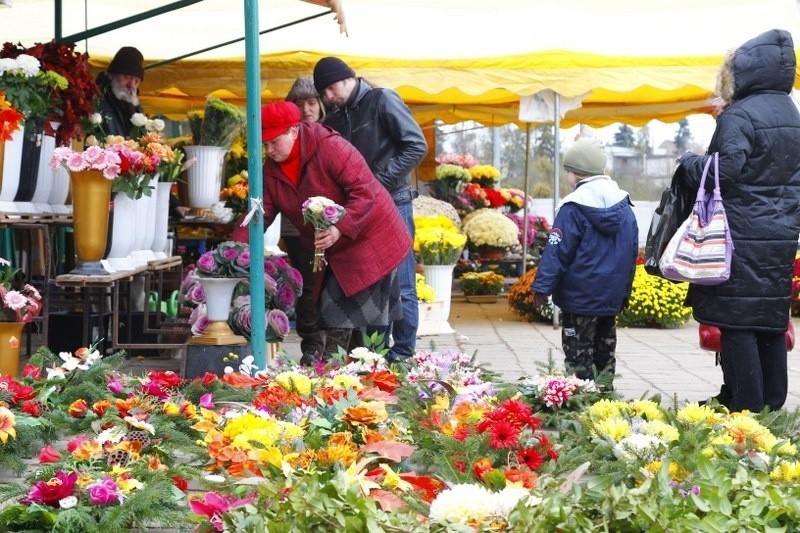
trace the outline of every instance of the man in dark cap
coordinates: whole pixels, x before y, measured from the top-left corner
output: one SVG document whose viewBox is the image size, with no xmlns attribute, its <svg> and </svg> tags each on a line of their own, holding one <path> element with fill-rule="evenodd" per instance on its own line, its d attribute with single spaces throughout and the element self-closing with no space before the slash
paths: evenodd
<svg viewBox="0 0 800 533">
<path fill-rule="evenodd" d="M 138 96 L 138 88 L 144 77 L 143 56 L 139 50 L 133 47 L 127 46 L 119 49 L 110 63 L 106 71 L 99 74 L 96 82 L 103 92 L 100 111 L 103 117 L 102 129 L 105 134 L 112 135 L 129 136 L 132 129 L 131 116 L 136 113 L 143 113 Z"/>
<path fill-rule="evenodd" d="M 394 90 L 374 87 L 361 78 L 343 61 L 336 57 L 325 57 L 316 63 L 313 74 L 316 90 L 331 109 L 324 123 L 340 133 L 358 149 L 379 181 L 389 192 L 412 237 L 414 233 L 412 200 L 418 195 L 410 186 L 410 172 L 417 167 L 427 151 L 427 144 L 420 128 L 409 109 Z M 394 342 L 386 359 L 397 361 L 406 359 L 414 354 L 419 313 L 416 293 L 415 260 L 412 246 L 398 269 L 401 293 L 403 317 L 393 322 L 389 329 L 373 328 L 384 333 L 387 346 L 391 334 Z"/>
</svg>

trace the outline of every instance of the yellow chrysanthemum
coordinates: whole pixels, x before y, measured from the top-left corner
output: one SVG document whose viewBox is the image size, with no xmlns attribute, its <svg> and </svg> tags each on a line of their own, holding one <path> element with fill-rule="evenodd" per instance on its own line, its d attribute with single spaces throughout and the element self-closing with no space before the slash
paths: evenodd
<svg viewBox="0 0 800 533">
<path fill-rule="evenodd" d="M 594 430 L 598 435 L 607 437 L 616 442 L 618 442 L 624 438 L 631 434 L 631 427 L 629 422 L 622 418 L 614 417 L 598 421 L 594 425 Z"/>
<path fill-rule="evenodd" d="M 483 178 L 486 179 L 497 180 L 500 178 L 500 174 L 499 170 L 495 167 L 491 165 L 486 164 L 484 165 L 477 165 L 470 167 L 469 172 L 472 179 L 479 179 Z"/>
<path fill-rule="evenodd" d="M 800 481 L 800 462 L 782 462 L 775 467 L 770 473 L 770 478 L 775 481 L 790 482 L 795 483 Z"/>
<path fill-rule="evenodd" d="M 680 436 L 679 430 L 673 426 L 661 420 L 648 420 L 644 425 L 642 429 L 642 433 L 649 435 L 658 437 L 662 440 L 668 442 L 677 441 Z"/>
<path fill-rule="evenodd" d="M 615 417 L 621 417 L 623 412 L 627 409 L 625 403 L 613 400 L 604 399 L 595 403 L 589 407 L 587 416 L 591 420 L 600 420 Z"/>
<path fill-rule="evenodd" d="M 630 410 L 635 416 L 639 416 L 649 421 L 662 420 L 665 418 L 664 413 L 658 403 L 650 400 L 631 400 L 628 405 Z"/>
<path fill-rule="evenodd" d="M 681 422 L 694 425 L 701 424 L 714 425 L 722 420 L 723 415 L 708 406 L 702 406 L 695 402 L 687 404 L 677 412 L 676 419 Z"/>
<path fill-rule="evenodd" d="M 307 396 L 311 394 L 311 381 L 309 377 L 299 372 L 293 371 L 286 371 L 275 376 L 274 379 L 281 387 L 289 392 L 297 393 L 303 396 Z"/>
</svg>

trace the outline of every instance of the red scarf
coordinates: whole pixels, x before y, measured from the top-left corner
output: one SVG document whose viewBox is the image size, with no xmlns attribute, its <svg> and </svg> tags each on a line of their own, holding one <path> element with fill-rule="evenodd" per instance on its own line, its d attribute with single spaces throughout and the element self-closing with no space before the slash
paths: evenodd
<svg viewBox="0 0 800 533">
<path fill-rule="evenodd" d="M 298 184 L 300 175 L 300 147 L 299 136 L 298 136 L 288 157 L 283 162 L 279 163 L 280 168 L 295 187 Z"/>
</svg>

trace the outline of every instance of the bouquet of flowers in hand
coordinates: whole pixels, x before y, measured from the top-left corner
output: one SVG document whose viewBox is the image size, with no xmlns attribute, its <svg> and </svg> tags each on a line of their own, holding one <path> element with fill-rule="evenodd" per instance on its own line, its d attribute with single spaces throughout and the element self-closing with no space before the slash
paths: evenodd
<svg viewBox="0 0 800 533">
<path fill-rule="evenodd" d="M 317 196 L 308 198 L 302 205 L 302 212 L 304 220 L 307 224 L 311 224 L 317 233 L 335 224 L 341 220 L 345 214 L 345 208 L 325 197 Z M 320 249 L 315 249 L 312 272 L 316 272 L 321 270 L 325 263 L 324 250 Z"/>
</svg>

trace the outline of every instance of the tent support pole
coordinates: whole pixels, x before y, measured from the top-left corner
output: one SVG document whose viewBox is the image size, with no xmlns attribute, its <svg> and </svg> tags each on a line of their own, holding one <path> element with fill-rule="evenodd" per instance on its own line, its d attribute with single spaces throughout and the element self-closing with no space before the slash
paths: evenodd
<svg viewBox="0 0 800 533">
<path fill-rule="evenodd" d="M 261 87 L 258 8 L 258 0 L 244 0 L 246 85 L 247 144 L 250 148 L 248 154 L 249 195 L 251 199 L 263 199 L 263 190 L 261 160 L 261 150 L 256 148 L 261 147 Z M 258 310 L 266 311 L 264 285 L 264 224 L 263 213 L 257 210 L 249 223 L 249 237 L 251 258 L 250 269 L 250 290 L 252 314 L 251 348 L 255 366 L 262 371 L 267 366 L 266 351 L 266 312 L 258 312 Z"/>
<path fill-rule="evenodd" d="M 560 198 L 560 190 L 559 188 L 560 180 L 560 97 L 559 93 L 554 93 L 554 147 L 555 145 L 553 160 L 554 158 L 553 183 L 553 222 L 555 221 L 556 211 Z M 553 328 L 558 330 L 560 321 L 559 316 L 559 309 L 553 303 Z"/>
<path fill-rule="evenodd" d="M 530 134 L 531 126 L 529 122 L 526 122 L 525 145 L 524 176 L 523 180 L 524 186 L 523 228 L 523 241 L 524 243 L 522 253 L 522 273 L 527 272 L 527 266 L 528 248 L 532 243 L 527 242 L 528 228 L 529 222 L 528 218 L 529 210 L 529 171 L 530 149 Z"/>
</svg>

